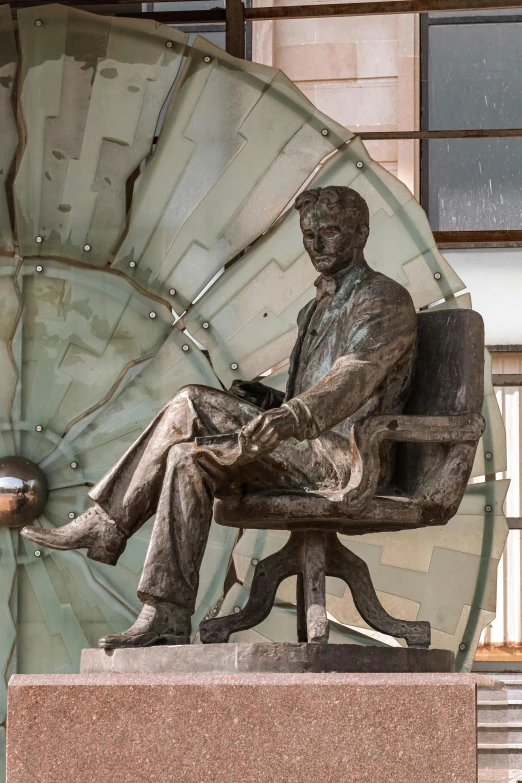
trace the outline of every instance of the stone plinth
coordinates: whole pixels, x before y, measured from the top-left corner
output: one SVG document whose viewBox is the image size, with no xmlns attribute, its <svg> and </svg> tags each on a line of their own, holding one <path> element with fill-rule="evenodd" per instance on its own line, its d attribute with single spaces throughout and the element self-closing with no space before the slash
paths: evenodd
<svg viewBox="0 0 522 783">
<path fill-rule="evenodd" d="M 87 649 L 82 651 L 81 672 L 85 674 L 100 673 L 110 673 L 131 674 L 145 672 L 149 674 L 172 673 L 298 673 L 306 672 L 373 673 L 454 672 L 454 653 L 447 650 L 433 650 L 409 648 L 330 644 L 296 643 L 279 643 L 185 645 L 113 650 Z"/>
<path fill-rule="evenodd" d="M 304 783 L 422 783 L 476 783 L 476 680 L 473 675 L 441 674 L 135 674 L 13 675 L 9 687 L 7 763 L 8 783 L 141 783 Z"/>
</svg>

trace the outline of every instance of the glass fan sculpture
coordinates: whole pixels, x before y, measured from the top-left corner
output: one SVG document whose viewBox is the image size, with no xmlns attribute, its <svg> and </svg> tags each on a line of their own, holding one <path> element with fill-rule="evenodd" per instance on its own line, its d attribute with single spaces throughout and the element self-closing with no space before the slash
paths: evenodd
<svg viewBox="0 0 522 783">
<path fill-rule="evenodd" d="M 189 48 L 185 34 L 148 20 L 101 17 L 58 5 L 19 10 L 16 41 L 9 6 L 0 6 L 0 492 L 0 723 L 4 729 L 6 681 L 13 672 L 76 672 L 82 647 L 95 646 L 100 636 L 129 627 L 140 605 L 135 593 L 151 523 L 132 538 L 116 569 L 88 560 L 80 552 L 41 551 L 18 535 L 19 527 L 35 518 L 44 527 L 63 525 L 89 507 L 87 493 L 180 387 L 193 382 L 227 389 L 235 378 L 251 379 L 271 372 L 270 385 L 285 384 L 285 363 L 295 340 L 297 312 L 313 295 L 314 270 L 305 255 L 293 200 L 304 185 L 350 185 L 366 199 L 372 216 L 367 261 L 408 288 L 417 307 L 472 307 L 464 285 L 436 248 L 425 214 L 406 187 L 372 160 L 359 139 L 314 108 L 282 71 L 233 58 L 200 37 Z M 481 629 L 494 618 L 496 570 L 508 530 L 501 510 L 508 483 L 492 477 L 505 469 L 504 433 L 487 366 L 484 412 L 487 424 L 472 474 L 486 480 L 471 484 L 457 515 L 447 526 L 359 537 L 350 546 L 367 561 L 383 604 L 393 616 L 431 621 L 434 646 L 456 650 L 460 670 L 470 667 Z M 284 545 L 283 533 L 237 531 L 215 526 L 205 556 L 193 633 L 207 613 L 231 612 L 246 601 L 254 562 Z M 328 579 L 328 608 L 335 623 L 331 641 L 364 644 L 398 644 L 365 628 L 343 583 Z M 271 617 L 241 639 L 295 639 L 294 590 L 284 582 Z"/>
</svg>

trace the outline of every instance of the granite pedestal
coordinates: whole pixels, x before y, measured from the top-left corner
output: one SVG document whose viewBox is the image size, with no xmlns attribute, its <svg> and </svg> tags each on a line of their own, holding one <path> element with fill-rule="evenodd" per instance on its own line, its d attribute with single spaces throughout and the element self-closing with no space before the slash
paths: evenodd
<svg viewBox="0 0 522 783">
<path fill-rule="evenodd" d="M 140 783 L 247 783 L 378 783 L 419 783 L 426 780 L 441 783 L 476 783 L 476 676 L 447 673 L 172 673 L 114 672 L 71 675 L 14 675 L 9 686 L 7 763 L 8 783 Z"/>
</svg>

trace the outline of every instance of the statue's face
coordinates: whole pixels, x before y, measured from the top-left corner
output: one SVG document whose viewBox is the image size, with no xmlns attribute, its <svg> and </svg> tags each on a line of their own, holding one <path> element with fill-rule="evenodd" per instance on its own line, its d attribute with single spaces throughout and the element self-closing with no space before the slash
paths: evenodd
<svg viewBox="0 0 522 783">
<path fill-rule="evenodd" d="M 323 204 L 313 204 L 302 212 L 300 221 L 304 239 L 304 245 L 314 266 L 322 275 L 332 275 L 344 268 L 348 267 L 356 256 L 357 250 L 365 244 L 361 239 L 360 214 L 355 204 L 351 207 L 349 203 L 334 209 L 328 208 Z"/>
</svg>

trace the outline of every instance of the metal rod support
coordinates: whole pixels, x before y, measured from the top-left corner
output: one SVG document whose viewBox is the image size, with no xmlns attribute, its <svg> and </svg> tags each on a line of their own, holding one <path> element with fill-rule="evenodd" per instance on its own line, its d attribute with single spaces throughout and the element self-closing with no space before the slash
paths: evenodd
<svg viewBox="0 0 522 783">
<path fill-rule="evenodd" d="M 454 130 L 395 131 L 383 132 L 362 132 L 357 134 L 363 140 L 381 140 L 385 139 L 402 140 L 447 139 L 476 138 L 493 138 L 516 137 L 522 137 L 522 128 L 502 128 L 500 129 L 476 129 Z"/>
<path fill-rule="evenodd" d="M 362 132 L 355 134 L 364 141 L 377 140 L 402 140 L 449 139 L 472 138 L 518 138 L 522 137 L 522 128 L 514 128 L 510 129 L 484 129 L 444 131 L 408 131 L 400 132 L 396 131 L 384 132 Z M 159 140 L 155 136 L 154 140 L 155 144 Z"/>
<path fill-rule="evenodd" d="M 245 58 L 245 9 L 242 0 L 226 0 L 226 52 L 235 57 L 241 58 Z"/>
<path fill-rule="evenodd" d="M 220 22 L 225 22 L 226 18 L 225 9 L 215 7 L 207 10 L 171 11 L 149 12 L 137 14 L 135 13 L 117 13 L 116 17 L 123 17 L 152 19 L 165 24 L 200 24 Z M 113 15 L 112 11 L 108 12 Z"/>
<path fill-rule="evenodd" d="M 512 8 L 517 9 L 521 8 L 521 0 L 372 0 L 361 2 L 309 5 L 300 5 L 248 8 L 243 9 L 243 21 L 253 21 L 285 19 L 356 16 L 461 11 L 479 11 Z M 217 15 L 222 22 L 225 18 L 225 8 L 215 8 L 205 11 L 174 11 L 139 13 L 138 8 L 141 4 L 136 3 L 136 13 L 124 15 L 151 18 L 164 22 L 186 23 L 183 14 L 191 15 L 190 20 L 195 19 L 200 23 L 216 21 Z M 98 6 L 95 12 L 104 13 L 102 6 L 127 6 L 133 3 L 116 0 L 84 0 L 80 3 L 75 2 L 63 4 L 78 8 L 90 6 Z M 13 0 L 10 4 L 13 11 L 21 8 L 47 5 L 54 0 L 30 2 L 26 0 Z M 156 0 L 160 3 L 169 2 L 180 2 L 184 0 Z M 110 13 L 123 16 L 111 9 Z"/>
<path fill-rule="evenodd" d="M 488 243 L 492 242 L 501 243 L 507 242 L 522 243 L 522 230 L 485 230 L 483 231 L 433 231 L 434 237 L 437 244 L 461 244 Z"/>
<path fill-rule="evenodd" d="M 295 5 L 249 8 L 245 8 L 245 19 L 250 21 L 259 20 L 275 20 L 282 19 L 372 15 L 422 13 L 446 11 L 474 11 L 510 8 L 520 8 L 520 0 L 373 0 L 369 2 L 361 2 L 308 5 Z"/>
</svg>

